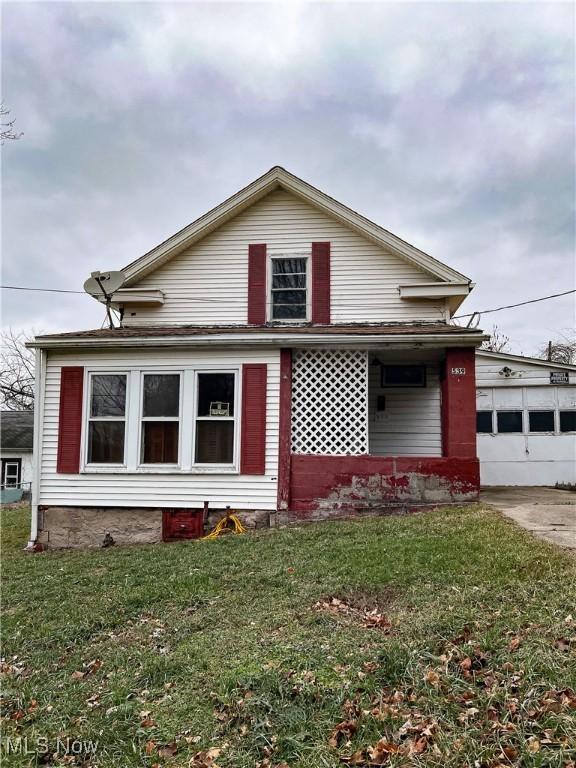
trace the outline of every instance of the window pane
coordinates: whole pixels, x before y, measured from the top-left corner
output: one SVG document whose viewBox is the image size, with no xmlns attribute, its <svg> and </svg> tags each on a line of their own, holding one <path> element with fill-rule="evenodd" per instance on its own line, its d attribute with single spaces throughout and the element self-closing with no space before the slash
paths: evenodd
<svg viewBox="0 0 576 768">
<path fill-rule="evenodd" d="M 234 393 L 235 375 L 232 373 L 200 373 L 198 376 L 198 416 L 211 416 L 210 407 L 212 403 L 213 410 L 227 411 L 229 416 L 234 416 Z M 222 409 L 217 406 L 218 403 L 222 405 Z"/>
<path fill-rule="evenodd" d="M 293 258 L 291 259 L 272 259 L 272 269 L 273 275 L 280 274 L 306 273 L 306 259 L 302 258 Z"/>
<path fill-rule="evenodd" d="M 209 463 L 232 464 L 233 460 L 234 430 L 234 421 L 220 421 L 213 419 L 214 420 L 200 421 L 196 421 L 196 463 Z"/>
<path fill-rule="evenodd" d="M 382 371 L 382 386 L 426 386 L 426 367 L 418 365 L 408 365 L 406 366 L 383 366 Z"/>
<path fill-rule="evenodd" d="M 144 380 L 143 417 L 177 417 L 179 414 L 179 400 L 180 378 L 179 374 L 145 374 Z"/>
<path fill-rule="evenodd" d="M 143 422 L 142 441 L 142 463 L 146 464 L 165 463 L 170 463 L 174 464 L 178 463 L 178 446 L 179 426 L 178 422 L 169 422 L 165 421 L 159 422 Z"/>
<path fill-rule="evenodd" d="M 478 411 L 476 415 L 477 419 L 477 433 L 492 433 L 492 411 Z"/>
<path fill-rule="evenodd" d="M 497 417 L 498 433 L 523 433 L 523 424 L 522 411 L 510 411 L 508 412 L 498 412 Z"/>
<path fill-rule="evenodd" d="M 124 461 L 124 455 L 125 425 L 124 421 L 91 421 L 89 425 L 88 452 L 88 463 L 111 463 L 122 464 Z"/>
<path fill-rule="evenodd" d="M 555 428 L 554 423 L 554 411 L 537 411 L 533 412 L 529 412 L 529 432 L 553 432 Z"/>
<path fill-rule="evenodd" d="M 274 304 L 272 310 L 272 319 L 306 319 L 306 304 L 296 305 L 278 305 Z"/>
<path fill-rule="evenodd" d="M 560 411 L 560 432 L 569 432 L 576 431 L 576 410 L 571 411 Z"/>
<path fill-rule="evenodd" d="M 294 275 L 273 275 L 272 282 L 272 288 L 277 289 L 306 288 L 306 274 L 296 274 Z"/>
<path fill-rule="evenodd" d="M 290 304 L 301 305 L 306 305 L 306 292 L 302 290 L 295 290 L 291 291 L 287 290 L 273 291 L 273 303 L 276 305 L 286 305 Z"/>
<path fill-rule="evenodd" d="M 117 374 L 105 375 L 98 375 L 91 376 L 91 416 L 95 417 L 116 416 L 125 416 L 126 392 L 126 376 Z"/>
</svg>

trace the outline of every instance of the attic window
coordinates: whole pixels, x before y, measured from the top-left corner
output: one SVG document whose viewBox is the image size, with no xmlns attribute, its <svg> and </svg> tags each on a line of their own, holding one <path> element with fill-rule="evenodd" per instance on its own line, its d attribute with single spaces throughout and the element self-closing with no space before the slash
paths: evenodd
<svg viewBox="0 0 576 768">
<path fill-rule="evenodd" d="M 307 266 L 308 258 L 303 258 L 272 258 L 271 293 L 271 320 L 307 320 Z"/>
</svg>

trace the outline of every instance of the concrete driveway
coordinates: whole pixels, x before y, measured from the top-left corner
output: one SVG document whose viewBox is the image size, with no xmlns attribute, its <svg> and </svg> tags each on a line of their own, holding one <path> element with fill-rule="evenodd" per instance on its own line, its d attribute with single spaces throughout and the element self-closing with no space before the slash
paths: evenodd
<svg viewBox="0 0 576 768">
<path fill-rule="evenodd" d="M 576 493 L 552 488 L 534 487 L 492 487 L 481 489 L 480 500 L 495 507 L 523 527 L 537 535 L 560 546 L 576 549 Z"/>
</svg>

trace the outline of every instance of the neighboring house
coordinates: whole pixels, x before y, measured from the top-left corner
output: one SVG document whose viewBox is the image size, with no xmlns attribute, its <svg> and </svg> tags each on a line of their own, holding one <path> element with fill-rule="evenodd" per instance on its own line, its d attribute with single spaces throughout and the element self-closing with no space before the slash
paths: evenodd
<svg viewBox="0 0 576 768">
<path fill-rule="evenodd" d="M 2 411 L 0 415 L 0 449 L 2 502 L 16 501 L 20 495 L 17 491 L 21 490 L 25 496 L 30 493 L 33 471 L 32 467 L 33 445 L 34 415 L 33 411 Z"/>
<path fill-rule="evenodd" d="M 476 357 L 478 454 L 480 459 L 481 483 L 488 486 L 576 484 L 576 366 L 556 363 L 516 355 L 478 350 Z"/>
<path fill-rule="evenodd" d="M 475 349 L 485 338 L 481 331 L 454 326 L 449 320 L 473 287 L 469 279 L 400 239 L 277 166 L 244 189 L 123 269 L 127 282 L 112 297 L 122 316 L 121 327 L 37 337 L 36 341 L 39 427 L 36 437 L 37 477 L 31 539 L 52 547 L 100 544 L 107 531 L 117 541 L 148 541 L 196 536 L 202 531 L 202 509 L 221 514 L 228 505 L 247 520 L 267 523 L 340 515 L 360 510 L 477 499 L 479 482 L 475 427 Z"/>
</svg>

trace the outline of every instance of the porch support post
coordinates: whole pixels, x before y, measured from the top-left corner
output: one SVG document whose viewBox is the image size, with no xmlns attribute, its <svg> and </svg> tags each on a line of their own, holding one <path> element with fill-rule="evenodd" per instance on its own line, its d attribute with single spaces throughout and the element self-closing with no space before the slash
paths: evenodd
<svg viewBox="0 0 576 768">
<path fill-rule="evenodd" d="M 470 458 L 476 458 L 476 397 L 475 374 L 475 347 L 463 347 L 461 348 L 447 348 L 444 366 L 442 386 L 442 431 L 443 455 L 447 457 Z"/>
<path fill-rule="evenodd" d="M 292 393 L 292 350 L 284 347 L 280 352 L 280 381 L 279 404 L 279 444 L 278 467 L 278 488 L 277 505 L 278 511 L 284 511 L 290 508 L 291 456 L 291 415 Z"/>
</svg>

